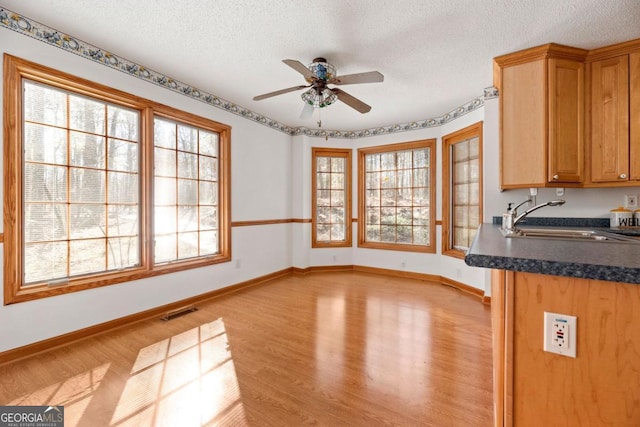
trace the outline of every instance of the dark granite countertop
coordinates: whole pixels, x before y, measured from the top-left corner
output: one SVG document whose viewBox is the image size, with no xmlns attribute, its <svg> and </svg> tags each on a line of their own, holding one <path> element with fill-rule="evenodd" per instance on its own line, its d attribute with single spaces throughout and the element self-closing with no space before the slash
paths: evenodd
<svg viewBox="0 0 640 427">
<path fill-rule="evenodd" d="M 640 284 L 640 243 L 618 242 L 580 241 L 556 239 L 528 238 L 505 238 L 500 231 L 499 224 L 482 224 L 465 258 L 465 262 L 471 266 L 563 276 Z"/>
</svg>

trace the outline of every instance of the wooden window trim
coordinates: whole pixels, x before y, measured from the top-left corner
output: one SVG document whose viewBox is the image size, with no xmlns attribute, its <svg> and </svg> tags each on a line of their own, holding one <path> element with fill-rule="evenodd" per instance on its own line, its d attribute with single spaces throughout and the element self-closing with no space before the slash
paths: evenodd
<svg viewBox="0 0 640 427">
<path fill-rule="evenodd" d="M 351 195 L 352 181 L 352 150 L 348 149 L 312 147 L 312 225 L 311 230 L 312 236 L 312 248 L 325 248 L 348 247 L 352 247 L 352 199 Z M 316 231 L 317 225 L 317 166 L 316 157 L 336 157 L 345 159 L 345 240 L 341 241 L 321 242 L 317 241 L 317 235 Z"/>
<path fill-rule="evenodd" d="M 84 79 L 4 53 L 3 67 L 4 145 L 3 151 L 4 177 L 4 305 L 43 298 L 195 268 L 231 260 L 230 162 L 230 143 L 231 127 Z M 140 234 L 141 259 L 139 266 L 117 271 L 91 274 L 69 278 L 68 283 L 58 286 L 38 285 L 22 286 L 22 189 L 22 79 L 26 79 L 140 111 L 140 165 L 139 176 L 141 192 L 139 206 L 142 224 Z M 154 266 L 151 246 L 153 242 L 153 201 L 151 188 L 153 181 L 153 115 L 164 116 L 219 133 L 220 146 L 220 194 L 219 229 L 220 251 L 217 255 Z"/>
<path fill-rule="evenodd" d="M 435 229 L 436 189 L 436 139 L 425 139 L 421 140 L 370 147 L 358 149 L 358 219 L 358 247 L 373 249 L 391 250 L 411 252 L 432 253 L 436 253 Z M 371 154 L 418 149 L 419 148 L 429 148 L 430 152 L 429 161 L 429 246 L 408 244 L 381 242 L 368 242 L 365 240 L 366 232 L 366 224 L 365 187 L 365 159 L 366 155 Z"/>
<path fill-rule="evenodd" d="M 483 139 L 483 122 L 480 121 L 443 137 L 442 147 L 443 151 L 442 156 L 442 254 L 460 259 L 464 259 L 466 252 L 453 247 L 452 240 L 453 219 L 452 198 L 452 188 L 451 181 L 452 177 L 451 164 L 451 147 L 457 143 L 461 142 L 474 137 L 478 137 L 479 149 L 479 218 L 481 223 L 483 216 Z"/>
</svg>

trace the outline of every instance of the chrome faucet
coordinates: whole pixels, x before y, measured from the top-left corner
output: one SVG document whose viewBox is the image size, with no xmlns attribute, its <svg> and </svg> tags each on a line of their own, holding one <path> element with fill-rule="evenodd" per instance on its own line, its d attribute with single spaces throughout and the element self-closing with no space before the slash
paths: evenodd
<svg viewBox="0 0 640 427">
<path fill-rule="evenodd" d="M 515 232 L 515 219 L 518 215 L 517 211 L 519 207 L 520 207 L 527 203 L 530 203 L 533 199 L 529 198 L 524 201 L 518 204 L 514 208 L 513 205 L 515 203 L 509 203 L 507 210 L 502 216 L 502 230 L 509 234 Z"/>
<path fill-rule="evenodd" d="M 532 212 L 547 206 L 559 206 L 564 204 L 565 200 L 558 199 L 539 204 L 518 215 L 517 210 L 518 208 L 531 200 L 532 199 L 528 199 L 512 208 L 510 203 L 507 211 L 502 215 L 502 231 L 506 234 L 512 234 L 517 232 L 516 226 L 521 222 Z"/>
</svg>

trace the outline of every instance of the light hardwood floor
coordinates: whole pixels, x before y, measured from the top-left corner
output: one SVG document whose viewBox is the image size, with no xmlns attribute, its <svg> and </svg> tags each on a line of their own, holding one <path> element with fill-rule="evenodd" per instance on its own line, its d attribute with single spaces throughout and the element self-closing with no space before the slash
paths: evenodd
<svg viewBox="0 0 640 427">
<path fill-rule="evenodd" d="M 0 367 L 0 405 L 65 405 L 65 426 L 169 426 L 174 427 L 214 425 L 287 426 L 309 425 L 338 426 L 416 425 L 425 426 L 490 426 L 492 422 L 492 382 L 490 324 L 490 309 L 477 298 L 447 286 L 416 280 L 356 272 L 331 272 L 289 276 L 198 304 L 199 311 L 168 321 L 150 319 Z"/>
</svg>

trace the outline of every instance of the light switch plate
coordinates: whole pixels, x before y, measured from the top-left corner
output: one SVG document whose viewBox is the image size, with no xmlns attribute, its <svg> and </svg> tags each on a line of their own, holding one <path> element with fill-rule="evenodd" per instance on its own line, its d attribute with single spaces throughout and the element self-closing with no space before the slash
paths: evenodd
<svg viewBox="0 0 640 427">
<path fill-rule="evenodd" d="M 544 312 L 544 340 L 543 347 L 544 351 L 558 354 L 569 357 L 576 358 L 577 342 L 577 318 L 574 316 L 549 312 Z"/>
</svg>

